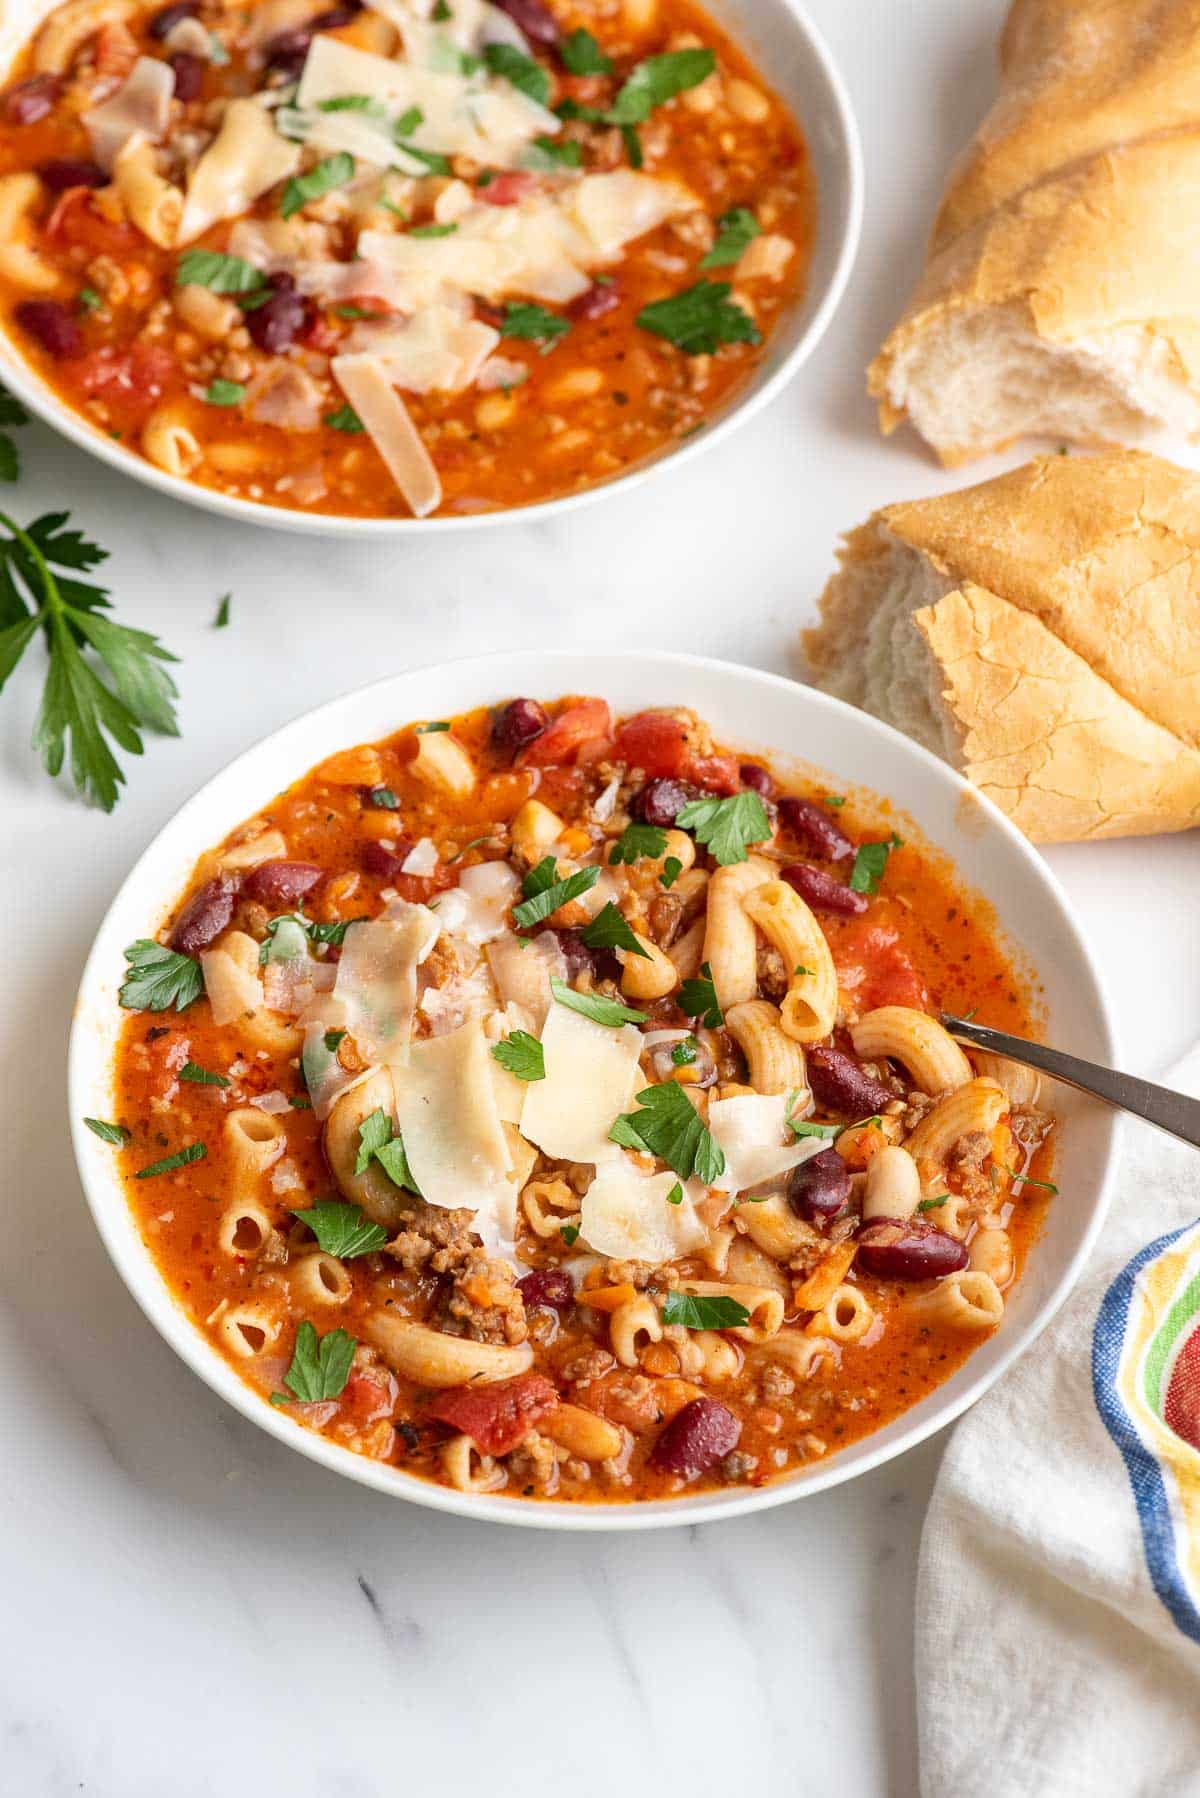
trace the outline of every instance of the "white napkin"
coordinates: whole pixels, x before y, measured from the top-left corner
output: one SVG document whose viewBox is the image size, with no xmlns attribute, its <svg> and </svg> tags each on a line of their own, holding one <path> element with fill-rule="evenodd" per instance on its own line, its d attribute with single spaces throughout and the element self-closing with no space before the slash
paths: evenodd
<svg viewBox="0 0 1200 1798">
<path fill-rule="evenodd" d="M 1073 1297 L 1018 1365 L 959 1425 L 943 1462 L 923 1534 L 917 1598 L 916 1671 L 923 1798 L 1161 1798 L 1200 1791 L 1200 1154 L 1155 1131 L 1128 1120 L 1118 1188 L 1098 1249 Z M 1200 1092 L 1199 1048 L 1165 1082 L 1191 1092 Z"/>
</svg>

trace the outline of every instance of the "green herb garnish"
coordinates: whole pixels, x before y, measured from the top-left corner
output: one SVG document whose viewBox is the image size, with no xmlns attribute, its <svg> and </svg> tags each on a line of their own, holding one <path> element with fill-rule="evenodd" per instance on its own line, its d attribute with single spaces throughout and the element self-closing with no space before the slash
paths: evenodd
<svg viewBox="0 0 1200 1798">
<path fill-rule="evenodd" d="M 359 1127 L 359 1143 L 354 1170 L 357 1177 L 367 1171 L 373 1159 L 378 1161 L 392 1182 L 420 1196 L 420 1190 L 409 1166 L 401 1134 L 395 1131 L 391 1119 L 383 1109 L 379 1108 L 365 1119 Z"/>
<path fill-rule="evenodd" d="M 232 1082 L 225 1076 L 206 1069 L 189 1059 L 179 1070 L 179 1079 L 190 1083 L 227 1089 Z"/>
<path fill-rule="evenodd" d="M 661 1315 L 664 1325 L 678 1325 L 695 1330 L 722 1329 L 744 1325 L 749 1322 L 750 1312 L 744 1305 L 726 1295 L 698 1295 L 676 1290 L 669 1293 L 664 1303 Z"/>
<path fill-rule="evenodd" d="M 689 978 L 682 983 L 678 999 L 680 1009 L 686 1017 L 698 1017 L 705 1026 L 711 1029 L 720 1028 L 724 1021 L 723 1014 L 716 993 L 710 963 L 702 963 L 700 977 Z"/>
<path fill-rule="evenodd" d="M 324 416 L 323 421 L 330 428 L 346 434 L 360 434 L 366 429 L 357 413 L 349 404 L 345 404 L 336 410 Z"/>
<path fill-rule="evenodd" d="M 320 161 L 304 174 L 290 178 L 285 185 L 280 210 L 283 218 L 288 219 L 310 202 L 318 200 L 330 192 L 348 183 L 355 176 L 356 166 L 353 156 L 346 152 L 339 152 Z"/>
<path fill-rule="evenodd" d="M 529 928 L 547 918 L 561 906 L 589 891 L 599 878 L 600 869 L 589 865 L 564 878 L 559 877 L 554 857 L 548 856 L 525 876 L 523 887 L 526 899 L 512 910 L 515 921 L 521 928 Z"/>
<path fill-rule="evenodd" d="M 750 316 L 729 297 L 732 290 L 729 283 L 702 280 L 686 290 L 645 306 L 636 316 L 636 325 L 668 341 L 687 354 L 712 354 L 723 344 L 743 343 L 758 344 L 762 336 Z"/>
<path fill-rule="evenodd" d="M 543 354 L 572 329 L 568 321 L 537 304 L 508 302 L 499 329 L 502 337 L 538 342 L 543 346 Z"/>
<path fill-rule="evenodd" d="M 199 962 L 150 939 L 138 939 L 122 952 L 131 969 L 119 991 L 119 1003 L 124 1009 L 156 1011 L 183 1010 L 202 994 L 204 989 L 203 976 Z"/>
<path fill-rule="evenodd" d="M 698 1046 L 695 1038 L 690 1035 L 675 1044 L 672 1048 L 670 1054 L 670 1059 L 675 1066 L 679 1067 L 692 1065 L 697 1060 Z"/>
<path fill-rule="evenodd" d="M 176 267 L 175 285 L 195 284 L 204 287 L 217 294 L 235 294 L 252 293 L 267 287 L 266 278 L 258 268 L 243 259 L 212 250 L 190 249 L 185 252 Z"/>
<path fill-rule="evenodd" d="M 578 992 L 556 977 L 551 977 L 550 984 L 554 998 L 560 1003 L 594 1022 L 614 1029 L 626 1023 L 638 1024 L 647 1021 L 647 1014 L 600 994 Z"/>
<path fill-rule="evenodd" d="M 620 125 L 637 125 L 645 122 L 653 110 L 703 81 L 716 69 L 716 58 L 712 49 L 691 48 L 651 56 L 636 66 L 621 88 L 610 112 L 606 115 L 610 122 Z"/>
<path fill-rule="evenodd" d="M 311 1322 L 304 1320 L 297 1330 L 292 1361 L 284 1382 L 303 1404 L 337 1398 L 345 1388 L 358 1341 L 340 1327 L 320 1338 Z"/>
<path fill-rule="evenodd" d="M 690 801 L 679 812 L 676 822 L 679 827 L 690 831 L 721 866 L 747 861 L 747 846 L 771 837 L 771 826 L 761 797 L 750 789 L 724 798 L 707 798 Z"/>
<path fill-rule="evenodd" d="M 207 1151 L 205 1144 L 197 1142 L 138 1171 L 134 1177 L 138 1179 L 145 1179 L 176 1170 L 205 1158 Z"/>
<path fill-rule="evenodd" d="M 751 241 L 761 233 L 762 228 L 752 212 L 743 206 L 725 212 L 718 220 L 718 238 L 699 264 L 701 270 L 736 264 Z"/>
<path fill-rule="evenodd" d="M 99 1139 L 110 1145 L 122 1146 L 130 1140 L 131 1134 L 127 1127 L 91 1117 L 84 1117 L 83 1122 Z"/>
<path fill-rule="evenodd" d="M 451 727 L 448 721 L 437 720 L 417 726 L 414 734 L 419 735 L 444 733 L 449 731 Z"/>
<path fill-rule="evenodd" d="M 669 890 L 683 871 L 682 861 L 673 856 L 669 856 L 665 859 L 663 870 L 659 877 L 659 882 L 665 890 Z"/>
<path fill-rule="evenodd" d="M 579 1226 L 572 1224 L 563 1224 L 560 1229 L 560 1235 L 565 1245 L 569 1247 L 574 1245 L 580 1234 Z"/>
<path fill-rule="evenodd" d="M 946 1192 L 939 1196 L 923 1199 L 916 1206 L 917 1213 L 925 1213 L 941 1207 L 948 1202 L 951 1195 Z"/>
<path fill-rule="evenodd" d="M 603 908 L 580 932 L 581 941 L 592 949 L 621 949 L 643 958 L 650 959 L 649 953 L 641 944 L 630 926 L 615 904 L 610 900 Z"/>
<path fill-rule="evenodd" d="M 724 1154 L 680 1086 L 673 1080 L 647 1088 L 636 1094 L 639 1111 L 619 1115 L 609 1133 L 610 1139 L 626 1147 L 646 1150 L 665 1161 L 682 1180 L 696 1174 L 707 1187 L 720 1177 L 726 1167 Z"/>
<path fill-rule="evenodd" d="M 307 1209 L 293 1209 L 292 1215 L 304 1222 L 314 1232 L 321 1250 L 341 1259 L 351 1259 L 381 1249 L 388 1240 L 387 1230 L 367 1220 L 359 1206 L 343 1202 L 325 1200 Z"/>
<path fill-rule="evenodd" d="M 226 628 L 230 621 L 231 593 L 226 593 L 221 597 L 213 623 L 213 628 L 217 629 Z"/>
<path fill-rule="evenodd" d="M 457 223 L 430 223 L 423 225 L 411 227 L 408 234 L 411 238 L 426 239 L 440 239 L 456 233 L 458 229 Z"/>
<path fill-rule="evenodd" d="M 521 1080 L 528 1082 L 540 1081 L 546 1078 L 543 1046 L 540 1041 L 525 1031 L 516 1030 L 508 1037 L 492 1046 L 491 1055 L 501 1066 Z"/>
<path fill-rule="evenodd" d="M 902 839 L 894 833 L 887 840 L 865 843 L 858 848 L 849 882 L 852 891 L 873 895 L 877 890 L 892 851 L 903 846 Z"/>
<path fill-rule="evenodd" d="M 667 842 L 666 831 L 656 826 L 639 823 L 630 823 L 612 844 L 608 858 L 610 867 L 625 864 L 631 865 L 641 858 L 656 859 L 664 855 Z"/>
<path fill-rule="evenodd" d="M 574 76 L 611 74 L 613 66 L 611 59 L 604 52 L 593 34 L 583 28 L 578 28 L 565 36 L 559 46 L 559 53 L 566 68 Z"/>
<path fill-rule="evenodd" d="M 490 73 L 505 79 L 529 98 L 544 107 L 548 104 L 551 90 L 549 76 L 539 63 L 513 46 L 505 43 L 489 43 L 484 46 L 484 61 Z"/>
<path fill-rule="evenodd" d="M 244 384 L 224 379 L 214 379 L 205 391 L 204 396 L 206 403 L 220 407 L 230 407 L 240 404 L 247 392 Z"/>
</svg>

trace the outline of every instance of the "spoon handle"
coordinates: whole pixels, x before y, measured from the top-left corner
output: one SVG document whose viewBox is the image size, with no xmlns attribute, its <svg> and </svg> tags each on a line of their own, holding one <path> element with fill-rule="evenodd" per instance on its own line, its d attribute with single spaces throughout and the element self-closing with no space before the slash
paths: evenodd
<svg viewBox="0 0 1200 1798">
<path fill-rule="evenodd" d="M 1133 1115 L 1200 1149 L 1200 1100 L 1187 1095 L 971 1021 L 943 1014 L 941 1023 L 957 1040 L 1035 1069 Z"/>
</svg>

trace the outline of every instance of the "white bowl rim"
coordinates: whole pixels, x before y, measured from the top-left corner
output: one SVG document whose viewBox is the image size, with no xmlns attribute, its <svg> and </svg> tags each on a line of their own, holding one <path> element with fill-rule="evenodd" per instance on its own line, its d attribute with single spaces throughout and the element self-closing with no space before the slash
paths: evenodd
<svg viewBox="0 0 1200 1798">
<path fill-rule="evenodd" d="M 4 384 L 51 428 L 117 470 L 173 498 L 235 521 L 316 536 L 382 537 L 440 535 L 552 520 L 619 491 L 627 491 L 669 468 L 673 470 L 706 451 L 769 404 L 809 358 L 821 340 L 843 296 L 857 254 L 864 213 L 864 175 L 860 133 L 847 88 L 825 40 L 800 0 L 782 0 L 826 85 L 833 104 L 846 183 L 845 219 L 837 255 L 824 293 L 800 338 L 773 374 L 752 392 L 738 394 L 714 422 L 677 446 L 608 480 L 574 493 L 524 507 L 509 507 L 494 512 L 427 518 L 362 518 L 344 514 L 308 513 L 294 508 L 276 507 L 209 489 L 167 472 L 107 438 L 54 396 L 6 332 L 0 335 L 13 351 L 3 362 Z"/>
<path fill-rule="evenodd" d="M 128 1215 L 124 1193 L 103 1194 L 88 1170 L 96 1146 L 84 1124 L 89 1050 L 81 1024 L 91 990 L 115 952 L 108 940 L 129 890 L 137 886 L 144 864 L 175 837 L 187 835 L 191 818 L 216 786 L 233 781 L 284 733 L 319 723 L 349 705 L 421 675 L 455 675 L 466 685 L 495 671 L 494 693 L 518 690 L 504 680 L 506 670 L 527 678 L 540 664 L 595 674 L 597 657 L 589 652 L 520 650 L 424 664 L 347 691 L 270 732 L 205 782 L 149 842 L 112 899 L 85 964 L 75 1004 L 68 1054 L 68 1096 L 73 1149 L 87 1203 L 113 1265 L 150 1322 L 187 1365 L 213 1390 L 257 1426 L 335 1473 L 393 1497 L 470 1519 L 531 1528 L 614 1531 L 675 1527 L 739 1516 L 815 1495 L 873 1471 L 949 1425 L 979 1399 L 1037 1339 L 1069 1296 L 1091 1253 L 1112 1200 L 1120 1125 L 1115 1113 L 1097 1118 L 1097 1128 L 1107 1134 L 1107 1149 L 1090 1221 L 1041 1305 L 984 1370 L 953 1398 L 937 1402 L 944 1386 L 929 1394 L 929 1415 L 901 1429 L 894 1440 L 870 1448 L 871 1437 L 860 1439 L 807 1473 L 786 1476 L 759 1488 L 643 1502 L 584 1504 L 462 1493 L 343 1449 L 266 1404 L 204 1338 L 172 1295 L 159 1313 L 153 1300 L 166 1285 L 144 1244 L 128 1251 L 116 1228 Z M 886 752 L 905 754 L 980 809 L 1034 876 L 1067 928 L 1091 977 L 1097 1029 L 1096 1058 L 1120 1066 L 1117 1028 L 1101 972 L 1056 875 L 997 806 L 930 751 L 857 709 L 781 675 L 704 656 L 650 650 L 601 658 L 661 670 L 666 679 L 693 670 L 803 696 L 817 710 L 849 717 Z M 590 690 L 586 678 L 580 686 L 563 678 L 562 692 Z"/>
</svg>

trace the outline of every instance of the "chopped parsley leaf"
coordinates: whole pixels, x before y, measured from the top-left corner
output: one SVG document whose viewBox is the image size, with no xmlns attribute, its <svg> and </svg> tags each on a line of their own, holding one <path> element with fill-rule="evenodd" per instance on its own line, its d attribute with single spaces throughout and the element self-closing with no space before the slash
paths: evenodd
<svg viewBox="0 0 1200 1798">
<path fill-rule="evenodd" d="M 608 859 L 610 867 L 624 863 L 631 865 L 641 858 L 656 859 L 664 854 L 667 842 L 666 831 L 656 826 L 639 823 L 629 823 L 612 845 Z"/>
<path fill-rule="evenodd" d="M 303 1404 L 337 1398 L 344 1389 L 350 1372 L 357 1341 L 340 1327 L 320 1338 L 311 1322 L 304 1320 L 297 1329 L 292 1362 L 284 1378 L 285 1383 Z"/>
<path fill-rule="evenodd" d="M 499 328 L 501 336 L 521 340 L 537 342 L 543 346 L 542 353 L 547 353 L 571 328 L 569 321 L 537 304 L 520 302 L 508 302 Z"/>
<path fill-rule="evenodd" d="M 220 600 L 212 628 L 225 628 L 229 625 L 230 619 L 231 593 L 226 593 Z"/>
<path fill-rule="evenodd" d="M 175 285 L 193 284 L 202 286 L 217 294 L 239 294 L 256 292 L 267 287 L 266 278 L 259 269 L 244 259 L 212 250 L 192 249 L 185 252 L 176 267 Z"/>
<path fill-rule="evenodd" d="M 222 407 L 230 407 L 240 404 L 246 393 L 246 386 L 241 383 L 219 378 L 213 380 L 205 391 L 204 398 L 207 404 Z"/>
<path fill-rule="evenodd" d="M 304 174 L 291 177 L 285 185 L 280 208 L 283 219 L 288 219 L 307 204 L 348 183 L 355 175 L 356 166 L 354 158 L 348 152 L 339 152 L 320 161 Z"/>
<path fill-rule="evenodd" d="M 701 965 L 700 976 L 683 981 L 678 998 L 679 1009 L 689 1018 L 699 1018 L 706 1027 L 713 1029 L 721 1027 L 725 1019 L 716 994 L 710 964 L 706 962 Z"/>
<path fill-rule="evenodd" d="M 512 910 L 515 921 L 521 928 L 528 928 L 544 920 L 560 907 L 591 889 L 599 878 L 600 869 L 589 865 L 564 878 L 559 877 L 554 857 L 548 856 L 525 876 L 523 887 L 526 898 Z"/>
<path fill-rule="evenodd" d="M 207 1151 L 205 1143 L 196 1142 L 177 1152 L 147 1166 L 137 1171 L 135 1178 L 145 1179 L 176 1170 L 205 1158 Z"/>
<path fill-rule="evenodd" d="M 706 48 L 690 48 L 651 56 L 637 65 L 622 86 L 608 115 L 609 122 L 619 125 L 637 125 L 645 122 L 653 110 L 705 80 L 716 68 L 715 52 Z"/>
<path fill-rule="evenodd" d="M 580 1234 L 579 1226 L 572 1224 L 563 1224 L 560 1229 L 560 1234 L 564 1243 L 569 1247 L 574 1245 Z"/>
<path fill-rule="evenodd" d="M 948 1202 L 950 1196 L 947 1192 L 939 1196 L 923 1199 L 916 1206 L 916 1213 L 925 1213 L 939 1208 Z"/>
<path fill-rule="evenodd" d="M 544 107 L 548 105 L 551 90 L 549 76 L 539 63 L 512 45 L 498 42 L 484 45 L 484 60 L 490 73 L 505 79 L 529 98 Z"/>
<path fill-rule="evenodd" d="M 721 1329 L 740 1326 L 749 1322 L 750 1312 L 744 1305 L 726 1295 L 701 1295 L 675 1290 L 668 1294 L 661 1313 L 663 1323 L 698 1330 Z"/>
<path fill-rule="evenodd" d="M 743 206 L 726 211 L 718 220 L 718 236 L 712 247 L 699 264 L 700 270 L 728 266 L 737 263 L 750 242 L 761 233 L 762 228 L 752 212 Z"/>
<path fill-rule="evenodd" d="M 758 344 L 762 336 L 750 316 L 729 297 L 732 290 L 729 283 L 702 280 L 685 290 L 647 305 L 636 316 L 635 322 L 641 328 L 668 341 L 688 355 L 712 354 L 723 344 L 743 343 Z"/>
<path fill-rule="evenodd" d="M 669 856 L 665 859 L 663 870 L 659 877 L 659 882 L 665 890 L 669 890 L 683 871 L 682 861 L 673 856 Z"/>
<path fill-rule="evenodd" d="M 374 808 L 386 810 L 395 810 L 399 808 L 399 799 L 393 790 L 385 786 L 380 786 L 369 789 L 367 797 L 369 804 Z"/>
<path fill-rule="evenodd" d="M 706 798 L 689 801 L 677 814 L 676 825 L 690 831 L 703 846 L 707 847 L 721 866 L 747 861 L 747 845 L 770 838 L 771 825 L 761 798 L 755 791 L 747 789 L 725 798 Z"/>
<path fill-rule="evenodd" d="M 366 430 L 357 412 L 348 404 L 343 404 L 339 409 L 324 415 L 323 422 L 332 429 L 347 434 L 358 434 Z"/>
<path fill-rule="evenodd" d="M 439 720 L 425 723 L 417 727 L 414 734 L 418 735 L 444 733 L 451 729 L 449 722 Z"/>
<path fill-rule="evenodd" d="M 130 1140 L 131 1133 L 125 1126 L 90 1117 L 84 1117 L 83 1122 L 99 1139 L 111 1145 L 122 1146 Z"/>
<path fill-rule="evenodd" d="M 359 1144 L 355 1164 L 355 1175 L 367 1172 L 373 1159 L 378 1161 L 393 1184 L 404 1188 L 420 1196 L 420 1191 L 408 1163 L 401 1134 L 394 1131 L 391 1119 L 383 1109 L 379 1108 L 368 1116 L 359 1126 Z"/>
<path fill-rule="evenodd" d="M 425 239 L 440 239 L 456 233 L 458 229 L 457 223 L 431 223 L 410 228 L 408 235 L 414 238 Z"/>
<path fill-rule="evenodd" d="M 326 1200 L 319 1202 L 307 1209 L 293 1209 L 292 1214 L 306 1224 L 316 1237 L 321 1250 L 341 1259 L 352 1259 L 381 1249 L 388 1240 L 388 1231 L 366 1219 L 360 1207 L 346 1202 Z"/>
<path fill-rule="evenodd" d="M 125 1009 L 154 1011 L 183 1010 L 202 994 L 204 987 L 202 972 L 198 962 L 150 939 L 139 939 L 123 951 L 131 970 L 119 991 L 119 1004 Z"/>
<path fill-rule="evenodd" d="M 612 72 L 613 64 L 592 33 L 583 28 L 578 28 L 564 37 L 559 46 L 559 53 L 568 72 L 574 75 L 604 75 Z"/>
<path fill-rule="evenodd" d="M 670 1057 L 673 1064 L 678 1067 L 691 1065 L 697 1060 L 698 1046 L 695 1038 L 690 1035 L 675 1044 L 671 1050 Z"/>
<path fill-rule="evenodd" d="M 672 1205 L 681 1205 L 684 1197 L 683 1189 L 680 1183 L 676 1182 L 666 1195 L 666 1202 Z"/>
<path fill-rule="evenodd" d="M 521 1080 L 528 1082 L 540 1081 L 546 1078 L 543 1046 L 540 1041 L 525 1031 L 517 1030 L 508 1037 L 492 1046 L 491 1055 L 501 1066 Z"/>
<path fill-rule="evenodd" d="M 103 304 L 103 299 L 99 292 L 90 286 L 85 286 L 80 291 L 77 297 L 80 309 L 85 312 L 92 312 L 100 308 Z"/>
<path fill-rule="evenodd" d="M 639 1111 L 619 1115 L 609 1133 L 610 1139 L 628 1147 L 646 1150 L 665 1161 L 682 1180 L 696 1174 L 705 1185 L 711 1185 L 725 1169 L 724 1154 L 681 1087 L 672 1080 L 642 1090 L 636 1095 Z"/>
<path fill-rule="evenodd" d="M 551 977 L 550 984 L 553 997 L 560 1003 L 594 1022 L 609 1028 L 616 1028 L 628 1023 L 639 1024 L 647 1021 L 647 1014 L 600 994 L 578 992 L 556 977 Z"/>
<path fill-rule="evenodd" d="M 232 1082 L 225 1076 L 207 1069 L 188 1059 L 179 1070 L 179 1079 L 194 1084 L 223 1088 L 227 1088 Z"/>
<path fill-rule="evenodd" d="M 873 895 L 877 890 L 892 850 L 903 846 L 901 838 L 893 832 L 889 839 L 862 844 L 858 849 L 849 882 L 852 891 Z"/>
<path fill-rule="evenodd" d="M 591 949 L 621 949 L 643 958 L 650 959 L 649 952 L 642 946 L 634 932 L 613 901 L 609 901 L 603 908 L 580 932 L 581 941 Z"/>
</svg>

